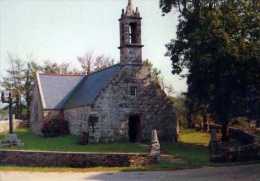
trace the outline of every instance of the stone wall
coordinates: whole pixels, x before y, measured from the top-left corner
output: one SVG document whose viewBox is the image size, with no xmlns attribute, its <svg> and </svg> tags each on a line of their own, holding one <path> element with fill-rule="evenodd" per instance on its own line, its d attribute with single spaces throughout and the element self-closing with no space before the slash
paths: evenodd
<svg viewBox="0 0 260 181">
<path fill-rule="evenodd" d="M 41 133 L 41 129 L 43 121 L 43 110 L 42 108 L 40 95 L 39 91 L 38 86 L 35 86 L 34 88 L 33 95 L 34 93 L 33 98 L 31 105 L 31 107 L 30 125 L 32 132 L 38 135 L 42 134 Z"/>
<path fill-rule="evenodd" d="M 242 161 L 246 161 L 259 160 L 260 158 L 260 144 L 255 140 L 255 136 L 248 133 L 242 130 L 235 128 L 229 128 L 229 136 L 230 140 L 226 142 L 222 142 L 221 138 L 217 133 L 217 129 L 221 128 L 218 126 L 213 126 L 215 127 L 211 127 L 211 140 L 209 145 L 210 153 L 210 160 L 213 162 L 227 162 Z"/>
<path fill-rule="evenodd" d="M 21 151 L 0 151 L 0 164 L 3 165 L 27 166 L 45 166 L 50 167 L 54 166 L 69 167 L 91 167 L 102 166 L 117 167 L 140 166 L 148 165 L 154 162 L 153 158 L 145 154 L 113 154 L 91 153 L 79 153 L 57 152 L 43 152 Z"/>
<path fill-rule="evenodd" d="M 35 86 L 33 93 L 34 93 L 32 102 L 31 107 L 30 127 L 33 133 L 38 135 L 42 135 L 42 128 L 45 121 L 48 121 L 52 119 L 59 118 L 61 117 L 62 112 L 58 110 L 44 110 L 42 106 L 39 90 L 37 86 Z"/>
<path fill-rule="evenodd" d="M 176 119 L 174 109 L 172 104 L 158 84 L 154 83 L 151 78 L 149 66 L 125 66 L 120 73 L 100 95 L 97 100 L 93 108 L 98 114 L 99 119 L 98 128 L 100 132 L 100 136 L 99 140 L 105 142 L 119 140 L 129 140 L 128 135 L 128 123 L 130 115 L 139 115 L 141 120 L 141 136 L 140 141 L 149 141 L 150 139 L 152 130 L 154 129 L 158 130 L 158 134 L 161 141 L 166 141 L 173 142 L 176 137 Z M 136 96 L 130 95 L 130 89 L 131 85 L 137 87 L 137 92 Z"/>
<path fill-rule="evenodd" d="M 78 107 L 80 108 L 69 109 L 64 111 L 64 116 L 65 120 L 67 120 L 69 124 L 69 129 L 71 134 L 76 135 L 80 135 L 80 132 L 83 131 L 88 131 L 88 118 L 91 111 L 91 108 L 89 107 Z"/>
</svg>

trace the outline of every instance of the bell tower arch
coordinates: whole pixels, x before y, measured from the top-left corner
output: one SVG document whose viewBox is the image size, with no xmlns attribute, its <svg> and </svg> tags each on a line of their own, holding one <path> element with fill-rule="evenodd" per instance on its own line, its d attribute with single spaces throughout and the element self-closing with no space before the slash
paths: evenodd
<svg viewBox="0 0 260 181">
<path fill-rule="evenodd" d="M 128 0 L 128 4 L 125 10 L 123 8 L 122 12 L 120 20 L 119 18 L 120 28 L 120 48 L 119 46 L 120 52 L 120 63 L 123 64 L 142 64 L 142 46 L 143 48 L 141 37 L 141 22 L 142 18 L 140 17 L 140 13 L 138 7 L 134 10 L 133 7 L 132 0 Z"/>
</svg>

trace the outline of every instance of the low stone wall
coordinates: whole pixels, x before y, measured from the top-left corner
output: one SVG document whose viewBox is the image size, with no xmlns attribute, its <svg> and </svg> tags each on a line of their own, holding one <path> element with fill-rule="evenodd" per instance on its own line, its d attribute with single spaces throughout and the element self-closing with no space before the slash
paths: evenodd
<svg viewBox="0 0 260 181">
<path fill-rule="evenodd" d="M 63 167 L 81 167 L 79 168 L 88 167 L 104 166 L 113 167 L 125 167 L 140 166 L 144 166 L 149 164 L 154 163 L 154 159 L 147 154 L 129 154 L 119 153 L 115 154 L 111 153 L 112 154 L 102 153 L 82 153 L 60 152 L 47 152 L 25 151 L 0 151 L 0 165 L 4 165 L 27 166 L 34 166 Z"/>
<path fill-rule="evenodd" d="M 7 120 L 1 120 L 0 123 L 0 133 L 7 132 L 9 131 L 9 121 Z M 14 120 L 13 123 L 14 130 L 15 129 L 19 127 L 22 126 L 23 122 L 22 120 Z"/>
<path fill-rule="evenodd" d="M 209 147 L 210 149 L 210 160 L 213 162 L 226 162 L 245 161 L 260 160 L 260 144 L 256 141 L 255 136 L 251 134 L 246 132 L 246 131 L 235 128 L 229 128 L 229 136 L 230 140 L 227 142 L 223 142 L 218 136 L 216 126 L 215 128 L 211 128 L 211 139 Z"/>
<path fill-rule="evenodd" d="M 229 132 L 230 138 L 238 140 L 240 142 L 245 145 L 252 144 L 256 143 L 255 142 L 255 135 L 253 135 L 247 132 L 240 129 L 231 127 L 230 129 L 229 127 Z"/>
<path fill-rule="evenodd" d="M 247 161 L 251 161 L 260 160 L 260 145 L 254 144 L 242 146 L 235 147 L 233 146 L 228 146 L 222 143 L 216 143 L 214 147 L 214 150 L 211 150 L 210 156 L 210 160 L 213 162 L 235 162 L 239 161 L 240 162 Z"/>
</svg>

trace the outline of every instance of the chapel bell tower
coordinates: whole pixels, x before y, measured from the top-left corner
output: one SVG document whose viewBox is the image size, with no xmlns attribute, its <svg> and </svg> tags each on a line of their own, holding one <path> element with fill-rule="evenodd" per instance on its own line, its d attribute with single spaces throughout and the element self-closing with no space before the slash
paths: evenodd
<svg viewBox="0 0 260 181">
<path fill-rule="evenodd" d="M 138 8 L 134 9 L 132 4 L 132 0 L 128 0 L 128 4 L 125 11 L 123 8 L 121 18 L 119 19 L 120 25 L 120 48 L 119 46 L 120 52 L 120 63 L 123 64 L 134 64 L 139 65 L 137 64 L 142 64 L 142 47 L 143 47 L 141 39 L 141 23 L 142 17 L 141 19 L 140 14 Z"/>
</svg>

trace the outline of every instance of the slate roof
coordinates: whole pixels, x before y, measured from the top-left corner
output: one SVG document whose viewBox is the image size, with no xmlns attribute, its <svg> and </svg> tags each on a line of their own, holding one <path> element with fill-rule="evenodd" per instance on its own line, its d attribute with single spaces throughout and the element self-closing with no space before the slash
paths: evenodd
<svg viewBox="0 0 260 181">
<path fill-rule="evenodd" d="M 38 83 L 40 90 L 43 106 L 44 109 L 61 109 L 68 98 L 72 91 L 79 83 L 84 77 L 82 74 L 82 76 L 78 75 L 64 75 L 44 74 L 39 74 L 38 77 Z"/>
<path fill-rule="evenodd" d="M 112 66 L 101 71 L 96 72 L 84 77 L 84 79 L 72 94 L 69 100 L 65 103 L 65 108 L 70 108 L 84 106 L 93 104 L 96 98 L 102 89 L 106 88 L 106 87 L 113 78 L 116 74 L 117 75 L 121 68 L 119 64 L 115 64 L 117 65 Z"/>
<path fill-rule="evenodd" d="M 60 75 L 38 74 L 38 84 L 40 89 L 40 93 L 42 98 L 43 106 L 44 109 L 56 109 L 71 108 L 89 105 L 93 104 L 100 91 L 106 87 L 112 79 L 120 70 L 121 66 L 117 64 L 110 67 L 100 71 L 93 73 L 89 75 Z"/>
</svg>

